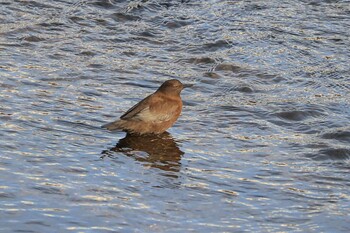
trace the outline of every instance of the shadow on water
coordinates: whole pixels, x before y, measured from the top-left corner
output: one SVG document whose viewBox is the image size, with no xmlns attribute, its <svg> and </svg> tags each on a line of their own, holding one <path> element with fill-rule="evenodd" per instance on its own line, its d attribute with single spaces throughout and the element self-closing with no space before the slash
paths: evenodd
<svg viewBox="0 0 350 233">
<path fill-rule="evenodd" d="M 166 132 L 160 135 L 142 135 L 144 136 L 137 135 L 127 134 L 124 138 L 120 139 L 116 145 L 112 148 L 103 151 L 101 158 L 110 157 L 114 158 L 115 153 L 112 152 L 122 153 L 130 157 L 132 157 L 137 161 L 142 162 L 144 166 L 148 166 L 166 171 L 177 172 L 180 170 L 181 163 L 180 162 L 182 156 L 184 152 L 180 150 L 178 145 L 173 138 L 169 133 Z"/>
<path fill-rule="evenodd" d="M 350 159 L 350 150 L 346 148 L 324 148 L 312 154 L 309 154 L 306 156 L 314 160 L 321 161 L 330 160 L 328 159 L 335 161 L 344 161 Z"/>
</svg>

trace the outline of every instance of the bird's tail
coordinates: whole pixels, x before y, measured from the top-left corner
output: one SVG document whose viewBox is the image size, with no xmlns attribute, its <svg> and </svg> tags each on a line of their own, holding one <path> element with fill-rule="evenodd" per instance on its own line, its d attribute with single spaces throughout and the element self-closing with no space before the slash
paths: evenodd
<svg viewBox="0 0 350 233">
<path fill-rule="evenodd" d="M 110 123 L 108 123 L 106 124 L 101 126 L 101 127 L 112 131 L 115 130 L 122 129 L 121 124 L 120 126 L 120 121 L 118 120 Z"/>
</svg>

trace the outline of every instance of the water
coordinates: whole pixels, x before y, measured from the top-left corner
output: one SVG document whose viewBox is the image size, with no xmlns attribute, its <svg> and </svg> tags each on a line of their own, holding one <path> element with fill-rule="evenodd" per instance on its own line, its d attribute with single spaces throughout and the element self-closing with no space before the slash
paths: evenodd
<svg viewBox="0 0 350 233">
<path fill-rule="evenodd" d="M 350 73 L 349 69 L 350 25 L 350 1 L 183 1 L 64 1 L 18 1 L 2 0 L 0 6 L 0 138 L 0 203 L 0 232 L 349 232 L 350 183 L 349 179 L 350 159 Z M 175 77 L 192 87 L 183 91 L 184 109 L 181 117 L 169 133 L 158 137 L 125 137 L 123 132 L 109 133 L 99 126 L 115 119 L 135 103 L 152 92 L 164 81 Z"/>
</svg>

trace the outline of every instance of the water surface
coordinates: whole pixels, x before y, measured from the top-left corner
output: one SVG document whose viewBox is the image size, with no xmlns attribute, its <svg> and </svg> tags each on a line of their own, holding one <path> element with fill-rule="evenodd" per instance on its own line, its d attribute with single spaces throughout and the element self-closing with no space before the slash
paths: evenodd
<svg viewBox="0 0 350 233">
<path fill-rule="evenodd" d="M 9 232 L 349 232 L 350 184 L 349 179 L 350 159 L 350 92 L 349 50 L 350 44 L 350 5 L 348 1 L 222 1 L 116 1 L 112 0 L 76 1 L 5 1 L 0 2 L 0 153 L 0 209 L 0 231 Z M 158 137 L 128 137 L 123 132 L 112 133 L 99 128 L 102 124 L 114 120 L 135 103 L 152 92 L 164 81 L 174 77 L 193 86 L 183 91 L 184 108 L 181 118 L 166 134 Z"/>
</svg>

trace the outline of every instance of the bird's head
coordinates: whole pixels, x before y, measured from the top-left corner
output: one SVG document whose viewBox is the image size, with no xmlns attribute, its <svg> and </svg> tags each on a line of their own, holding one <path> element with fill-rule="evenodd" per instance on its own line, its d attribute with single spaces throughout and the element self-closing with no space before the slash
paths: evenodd
<svg viewBox="0 0 350 233">
<path fill-rule="evenodd" d="M 175 79 L 165 81 L 159 88 L 158 91 L 164 93 L 164 94 L 173 95 L 179 95 L 184 88 L 184 86 L 179 80 Z"/>
</svg>

